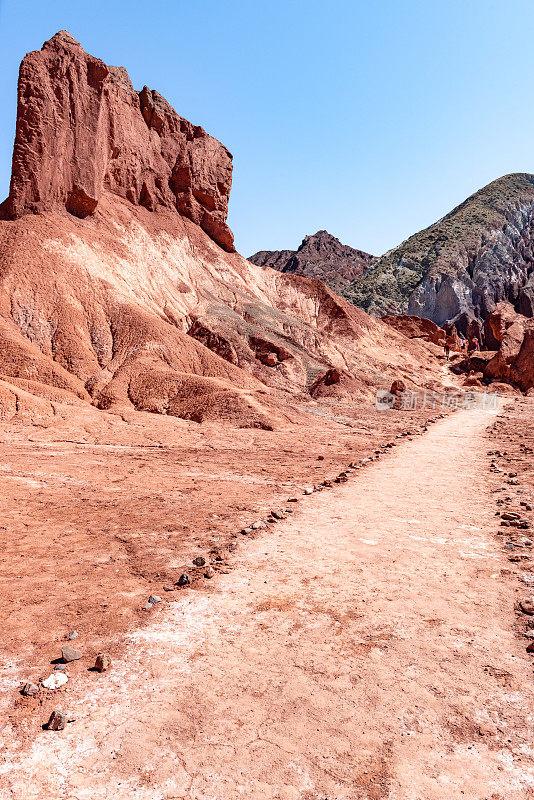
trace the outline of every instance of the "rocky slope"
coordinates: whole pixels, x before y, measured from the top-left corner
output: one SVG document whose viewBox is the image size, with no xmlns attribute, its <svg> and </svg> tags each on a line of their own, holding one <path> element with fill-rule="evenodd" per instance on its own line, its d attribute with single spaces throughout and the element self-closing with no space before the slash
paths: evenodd
<svg viewBox="0 0 534 800">
<path fill-rule="evenodd" d="M 470 321 L 485 319 L 500 301 L 508 301 L 522 314 L 532 317 L 534 310 L 534 254 L 533 249 L 534 175 L 520 173 L 502 177 L 477 192 L 435 224 L 411 237 L 379 259 L 368 272 L 345 289 L 344 294 L 351 302 L 373 314 L 408 314 L 428 318 L 439 325 L 453 320 L 464 334 Z"/>
<path fill-rule="evenodd" d="M 257 265 L 270 267 L 284 273 L 297 274 L 319 279 L 323 281 L 336 292 L 340 292 L 344 287 L 364 274 L 376 260 L 374 256 L 341 243 L 338 239 L 323 229 L 312 235 L 306 236 L 296 251 L 287 250 L 277 251 L 260 251 L 250 257 L 250 261 Z"/>
<path fill-rule="evenodd" d="M 389 385 L 393 376 L 431 383 L 440 372 L 428 351 L 335 295 L 322 282 L 257 266 L 233 252 L 232 235 L 225 222 L 231 176 L 231 157 L 224 146 L 182 118 L 153 89 L 134 90 L 123 68 L 109 67 L 89 54 L 68 34 L 63 31 L 21 62 L 17 122 L 10 196 L 3 204 L 0 225 L 0 417 L 53 418 L 57 402 L 90 403 L 103 410 L 140 409 L 199 421 L 224 418 L 241 425 L 272 428 L 296 417 L 295 403 L 311 402 L 310 389 L 322 380 L 330 395 L 350 390 L 371 399 L 377 386 Z M 331 374 L 340 375 L 337 383 L 322 379 Z"/>
</svg>

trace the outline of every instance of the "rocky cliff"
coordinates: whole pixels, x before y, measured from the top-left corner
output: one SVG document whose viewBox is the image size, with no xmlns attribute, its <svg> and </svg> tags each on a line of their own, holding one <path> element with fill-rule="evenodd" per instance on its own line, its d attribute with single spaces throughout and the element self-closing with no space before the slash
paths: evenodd
<svg viewBox="0 0 534 800">
<path fill-rule="evenodd" d="M 137 93 L 124 69 L 110 66 L 85 52 L 79 43 L 66 31 L 61 31 L 43 45 L 42 50 L 29 53 L 22 61 L 19 74 L 17 120 L 10 195 L 0 210 L 2 218 L 15 219 L 29 212 L 37 213 L 63 209 L 82 219 L 96 213 L 104 189 L 152 212 L 159 206 L 175 210 L 197 224 L 226 251 L 233 251 L 233 236 L 226 223 L 232 176 L 232 156 L 225 147 L 201 128 L 180 117 L 160 94 L 145 87 Z"/>
<path fill-rule="evenodd" d="M 534 202 L 534 175 L 519 173 L 500 178 L 473 195 L 438 222 L 411 237 L 379 259 L 368 272 L 345 289 L 344 294 L 350 301 L 373 314 L 409 314 L 427 318 L 441 325 L 452 320 L 465 333 L 471 320 L 484 320 L 500 301 L 508 301 L 523 315 L 532 316 L 534 312 L 534 261 L 533 238 Z"/>
<path fill-rule="evenodd" d="M 296 251 L 287 250 L 277 251 L 259 251 L 248 259 L 253 263 L 262 266 L 268 266 L 284 273 L 292 273 L 322 280 L 335 291 L 339 292 L 351 282 L 362 276 L 375 260 L 374 256 L 341 243 L 338 239 L 323 229 L 312 235 L 306 236 Z"/>
<path fill-rule="evenodd" d="M 54 403 L 91 404 L 103 410 L 135 409 L 196 420 L 224 419 L 241 426 L 270 428 L 301 417 L 303 404 L 312 404 L 318 384 L 323 394 L 354 393 L 373 399 L 376 387 L 388 385 L 396 375 L 425 384 L 439 378 L 439 367 L 427 350 L 337 296 L 320 281 L 254 265 L 232 250 L 231 234 L 225 222 L 231 175 L 231 157 L 220 143 L 182 118 L 153 90 L 134 91 L 124 69 L 109 67 L 87 53 L 64 31 L 23 60 L 20 73 L 17 122 L 10 196 L 3 204 L 0 225 L 0 418 L 55 416 Z M 337 383 L 327 376 L 342 375 Z"/>
</svg>

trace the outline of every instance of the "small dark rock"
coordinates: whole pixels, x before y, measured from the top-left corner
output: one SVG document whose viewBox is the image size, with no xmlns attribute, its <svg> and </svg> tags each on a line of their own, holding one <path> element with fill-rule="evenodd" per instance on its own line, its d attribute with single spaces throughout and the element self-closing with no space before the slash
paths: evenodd
<svg viewBox="0 0 534 800">
<path fill-rule="evenodd" d="M 99 672 L 103 672 L 107 670 L 111 667 L 111 658 L 108 653 L 98 653 L 95 662 L 95 669 Z"/>
<path fill-rule="evenodd" d="M 47 730 L 59 731 L 64 729 L 66 725 L 67 721 L 67 717 L 64 713 L 55 710 L 51 714 L 46 726 Z"/>
<path fill-rule="evenodd" d="M 206 559 L 202 556 L 198 556 L 193 560 L 193 564 L 198 567 L 204 567 L 206 563 Z"/>
<path fill-rule="evenodd" d="M 32 696 L 36 695 L 39 691 L 39 687 L 35 684 L 31 682 L 26 682 L 20 691 L 23 696 Z"/>
<path fill-rule="evenodd" d="M 184 586 L 188 585 L 192 582 L 188 573 L 183 573 L 179 578 L 177 582 L 178 587 L 179 586 Z"/>
<path fill-rule="evenodd" d="M 215 573 L 214 569 L 210 566 L 208 566 L 204 573 L 204 577 L 208 578 L 206 579 L 211 579 L 215 574 Z"/>
</svg>

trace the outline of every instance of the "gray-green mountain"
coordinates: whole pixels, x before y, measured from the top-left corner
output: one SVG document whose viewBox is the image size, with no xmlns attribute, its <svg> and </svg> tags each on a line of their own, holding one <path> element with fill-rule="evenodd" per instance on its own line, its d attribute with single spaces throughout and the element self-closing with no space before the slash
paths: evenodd
<svg viewBox="0 0 534 800">
<path fill-rule="evenodd" d="M 500 301 L 508 301 L 521 313 L 530 317 L 534 315 L 534 174 L 518 173 L 499 178 L 474 194 L 436 223 L 411 237 L 376 261 L 369 270 L 343 290 L 344 296 L 356 305 L 377 316 L 385 314 L 409 314 L 428 318 L 441 325 L 446 322 L 486 318 Z"/>
</svg>

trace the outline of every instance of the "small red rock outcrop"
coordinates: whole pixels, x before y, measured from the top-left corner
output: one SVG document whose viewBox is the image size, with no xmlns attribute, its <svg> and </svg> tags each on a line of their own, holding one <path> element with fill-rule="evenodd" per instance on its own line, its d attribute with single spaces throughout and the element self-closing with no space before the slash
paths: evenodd
<svg viewBox="0 0 534 800">
<path fill-rule="evenodd" d="M 444 347 L 447 337 L 445 330 L 432 321 L 428 319 L 410 315 L 386 315 L 382 317 L 382 321 L 393 327 L 400 332 L 409 338 L 414 339 L 422 339 Z"/>
<path fill-rule="evenodd" d="M 500 345 L 497 353 L 489 362 L 484 371 L 484 377 L 509 383 L 526 392 L 534 386 L 534 321 L 516 313 L 510 303 L 502 302 L 497 305 L 493 313 L 487 318 L 486 323 L 494 338 Z"/>
<path fill-rule="evenodd" d="M 484 322 L 484 336 L 487 344 L 494 349 L 485 351 L 475 351 L 452 367 L 455 372 L 467 372 L 472 379 L 476 375 L 477 379 L 481 378 L 486 382 L 507 384 L 527 392 L 534 387 L 534 321 L 516 313 L 512 305 L 506 302 L 500 302 Z"/>
<path fill-rule="evenodd" d="M 0 208 L 0 218 L 15 219 L 27 213 L 40 213 L 63 208 L 76 217 L 85 218 L 96 213 L 103 189 L 153 211 L 160 207 L 174 209 L 198 225 L 227 252 L 234 252 L 233 236 L 226 222 L 232 177 L 232 156 L 224 146 L 201 128 L 180 117 L 158 92 L 145 87 L 139 92 L 134 89 L 125 69 L 111 66 L 85 52 L 79 43 L 66 31 L 61 31 L 43 45 L 42 50 L 29 53 L 22 61 L 19 74 L 17 121 L 9 199 Z"/>
</svg>

